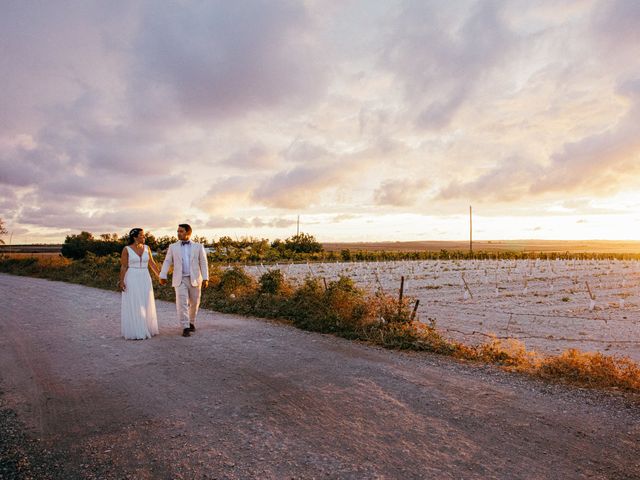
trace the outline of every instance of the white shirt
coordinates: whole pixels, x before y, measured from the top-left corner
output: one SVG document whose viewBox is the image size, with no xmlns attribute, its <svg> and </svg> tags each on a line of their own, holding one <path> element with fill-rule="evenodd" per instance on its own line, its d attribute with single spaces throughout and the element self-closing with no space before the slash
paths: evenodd
<svg viewBox="0 0 640 480">
<path fill-rule="evenodd" d="M 183 277 L 186 276 L 190 276 L 190 261 L 191 247 L 192 245 L 190 241 L 186 244 L 181 244 L 182 268 Z"/>
</svg>

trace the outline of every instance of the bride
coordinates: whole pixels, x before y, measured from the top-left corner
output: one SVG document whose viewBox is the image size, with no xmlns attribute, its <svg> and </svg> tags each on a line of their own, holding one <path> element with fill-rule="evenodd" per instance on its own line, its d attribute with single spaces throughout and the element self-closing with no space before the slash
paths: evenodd
<svg viewBox="0 0 640 480">
<path fill-rule="evenodd" d="M 129 245 L 124 248 L 121 255 L 121 264 L 119 284 L 119 289 L 122 293 L 121 314 L 121 334 L 126 339 L 146 339 L 158 334 L 158 327 L 154 296 L 149 267 L 158 278 L 160 271 L 153 258 L 149 247 L 145 245 L 145 235 L 142 228 L 133 228 L 129 234 Z"/>
</svg>

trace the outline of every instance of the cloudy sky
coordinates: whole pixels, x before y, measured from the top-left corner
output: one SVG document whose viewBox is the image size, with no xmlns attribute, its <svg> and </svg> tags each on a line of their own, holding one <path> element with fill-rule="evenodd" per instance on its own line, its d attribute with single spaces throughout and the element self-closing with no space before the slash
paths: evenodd
<svg viewBox="0 0 640 480">
<path fill-rule="evenodd" d="M 323 241 L 462 239 L 468 235 L 468 208 L 473 204 L 476 239 L 561 238 L 637 239 L 640 235 L 640 2 L 633 0 L 494 1 L 310 0 L 169 1 L 3 0 L 0 9 L 0 213 L 16 243 L 56 241 L 81 230 L 123 233 L 138 225 L 162 235 L 174 232 L 176 223 L 191 222 L 197 234 L 283 238 L 295 233 L 296 216 L 300 214 L 302 229 Z"/>
</svg>

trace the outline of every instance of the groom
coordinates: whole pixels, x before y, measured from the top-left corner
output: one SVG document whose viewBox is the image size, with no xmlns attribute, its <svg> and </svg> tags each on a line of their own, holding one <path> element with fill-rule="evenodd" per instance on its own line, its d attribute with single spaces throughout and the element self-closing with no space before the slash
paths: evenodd
<svg viewBox="0 0 640 480">
<path fill-rule="evenodd" d="M 189 337 L 195 330 L 195 321 L 200 302 L 201 286 L 205 289 L 208 285 L 208 266 L 206 253 L 202 244 L 190 241 L 192 230 L 191 226 L 187 224 L 179 224 L 177 232 L 179 241 L 170 245 L 160 273 L 160 284 L 165 286 L 169 268 L 173 265 L 172 285 L 176 293 L 176 303 L 179 321 L 183 328 L 182 336 Z"/>
</svg>

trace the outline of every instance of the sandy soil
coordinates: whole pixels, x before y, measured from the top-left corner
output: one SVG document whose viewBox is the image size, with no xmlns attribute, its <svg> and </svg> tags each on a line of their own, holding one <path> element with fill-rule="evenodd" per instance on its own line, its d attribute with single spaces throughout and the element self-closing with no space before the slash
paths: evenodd
<svg viewBox="0 0 640 480">
<path fill-rule="evenodd" d="M 3 411 L 14 411 L 28 434 L 47 455 L 51 478 L 283 479 L 288 478 L 404 479 L 423 478 L 509 479 L 640 478 L 640 406 L 637 399 L 543 383 L 483 366 L 461 364 L 444 357 L 388 351 L 263 321 L 202 311 L 195 337 L 180 338 L 172 303 L 158 302 L 161 335 L 146 341 L 126 341 L 119 338 L 119 294 L 38 279 L 0 275 L 0 369 Z"/>
</svg>

